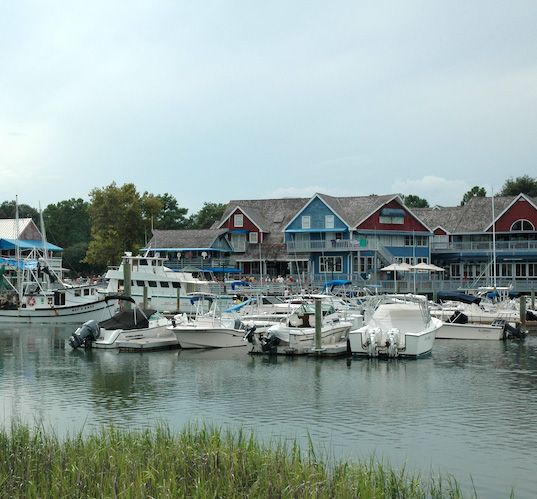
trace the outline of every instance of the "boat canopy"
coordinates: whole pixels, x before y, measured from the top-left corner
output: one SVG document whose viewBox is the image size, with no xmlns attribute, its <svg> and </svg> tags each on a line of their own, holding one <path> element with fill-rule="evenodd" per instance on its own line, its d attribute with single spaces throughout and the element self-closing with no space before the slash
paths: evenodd
<svg viewBox="0 0 537 499">
<path fill-rule="evenodd" d="M 231 289 L 234 290 L 238 287 L 249 287 L 250 285 L 251 284 L 245 281 L 233 281 L 229 284 L 231 284 Z"/>
<path fill-rule="evenodd" d="M 437 296 L 438 300 L 443 301 L 457 301 L 468 304 L 480 304 L 481 298 L 476 296 L 454 291 L 438 291 Z"/>
<path fill-rule="evenodd" d="M 329 289 L 332 290 L 336 287 L 338 286 L 342 286 L 351 285 L 353 281 L 341 279 L 336 279 L 338 280 L 331 280 L 326 282 L 323 287 L 323 291 L 325 291 Z"/>
<path fill-rule="evenodd" d="M 106 320 L 99 323 L 100 327 L 107 330 L 123 329 L 124 330 L 143 329 L 149 327 L 149 323 L 148 318 L 157 312 L 153 309 L 141 309 L 137 307 L 132 310 L 126 310 L 118 313 Z"/>
<path fill-rule="evenodd" d="M 43 241 L 39 240 L 26 240 L 6 239 L 0 239 L 0 249 L 8 249 L 8 250 L 17 248 L 17 246 L 21 249 L 44 249 Z M 46 251 L 63 251 L 63 248 L 50 243 L 46 243 Z"/>
<path fill-rule="evenodd" d="M 240 311 L 244 306 L 256 303 L 256 299 L 254 298 L 250 298 L 240 303 L 234 305 L 225 310 L 224 313 L 232 313 Z"/>
</svg>

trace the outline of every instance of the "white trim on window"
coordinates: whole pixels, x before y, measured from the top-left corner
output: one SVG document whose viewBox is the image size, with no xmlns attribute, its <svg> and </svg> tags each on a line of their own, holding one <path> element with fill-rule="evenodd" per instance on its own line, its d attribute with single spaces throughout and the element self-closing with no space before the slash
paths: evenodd
<svg viewBox="0 0 537 499">
<path fill-rule="evenodd" d="M 249 232 L 249 243 L 252 244 L 257 244 L 259 240 L 258 238 L 259 238 L 258 232 L 252 231 L 253 232 Z"/>
<path fill-rule="evenodd" d="M 333 229 L 335 226 L 335 219 L 334 215 L 325 215 L 325 228 L 328 229 Z"/>
<path fill-rule="evenodd" d="M 310 229 L 311 227 L 311 216 L 307 215 L 303 215 L 301 219 L 302 227 L 302 229 Z"/>
<path fill-rule="evenodd" d="M 243 227 L 244 225 L 244 218 L 242 213 L 238 213 L 234 215 L 234 227 Z"/>
</svg>

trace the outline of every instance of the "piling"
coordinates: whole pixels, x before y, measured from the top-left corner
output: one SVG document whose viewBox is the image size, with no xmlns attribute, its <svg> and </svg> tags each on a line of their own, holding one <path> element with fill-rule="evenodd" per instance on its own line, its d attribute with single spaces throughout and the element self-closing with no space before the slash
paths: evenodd
<svg viewBox="0 0 537 499">
<path fill-rule="evenodd" d="M 176 291 L 176 309 L 177 313 L 180 313 L 180 288 L 177 288 Z"/>
<path fill-rule="evenodd" d="M 535 310 L 535 292 L 533 289 L 531 292 L 531 310 Z"/>
<path fill-rule="evenodd" d="M 143 289 L 143 308 L 146 309 L 148 308 L 148 290 L 146 286 L 144 286 Z"/>
<path fill-rule="evenodd" d="M 321 348 L 321 336 L 322 316 L 321 299 L 317 298 L 315 300 L 315 350 L 320 352 Z"/>
<path fill-rule="evenodd" d="M 520 322 L 522 326 L 526 326 L 526 299 L 525 295 L 521 295 L 519 300 L 520 306 Z"/>
<path fill-rule="evenodd" d="M 124 294 L 131 297 L 131 265 L 130 261 L 127 257 L 123 257 L 123 264 L 124 290 Z M 131 310 L 131 303 L 125 300 L 125 310 Z"/>
</svg>

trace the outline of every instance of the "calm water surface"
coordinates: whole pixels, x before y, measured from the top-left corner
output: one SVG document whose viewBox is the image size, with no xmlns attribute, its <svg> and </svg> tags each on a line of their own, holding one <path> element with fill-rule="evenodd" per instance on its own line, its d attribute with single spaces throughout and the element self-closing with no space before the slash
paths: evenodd
<svg viewBox="0 0 537 499">
<path fill-rule="evenodd" d="M 306 443 L 309 437 L 326 456 L 338 458 L 366 459 L 373 455 L 395 465 L 430 473 L 453 474 L 463 485 L 465 491 L 471 490 L 472 480 L 480 497 L 508 497 L 511 487 L 515 488 L 517 497 L 537 497 L 537 337 L 530 337 L 524 343 L 436 341 L 433 356 L 415 361 L 397 361 L 291 358 L 271 359 L 247 355 L 247 348 L 203 351 L 170 351 L 139 354 L 104 351 L 72 351 L 65 343 L 73 327 L 27 327 L 2 325 L 0 330 L 0 418 L 5 425 L 14 417 L 27 422 L 41 422 L 61 435 L 69 431 L 92 431 L 108 423 L 129 428 L 151 427 L 161 421 L 180 431 L 189 422 L 205 421 L 226 428 L 248 428 L 264 439 L 295 440 Z"/>
</svg>

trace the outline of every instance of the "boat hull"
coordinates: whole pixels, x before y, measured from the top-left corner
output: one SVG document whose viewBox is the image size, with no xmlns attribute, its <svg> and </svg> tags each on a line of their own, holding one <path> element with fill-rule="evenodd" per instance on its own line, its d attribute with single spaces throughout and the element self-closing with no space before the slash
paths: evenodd
<svg viewBox="0 0 537 499">
<path fill-rule="evenodd" d="M 75 305 L 58 306 L 27 308 L 21 308 L 13 310 L 0 309 L 0 323 L 27 323 L 60 324 L 78 324 L 92 319 L 99 321 L 109 317 L 116 307 L 114 303 L 106 303 L 103 299 L 98 301 Z"/>
<path fill-rule="evenodd" d="M 490 340 L 497 341 L 503 339 L 504 335 L 504 330 L 503 326 L 498 326 L 475 324 L 466 324 L 444 323 L 437 332 L 436 339 L 451 339 L 484 340 Z"/>
<path fill-rule="evenodd" d="M 92 343 L 92 348 L 105 349 L 119 348 L 120 344 L 126 342 L 161 338 L 161 339 L 173 336 L 167 328 L 168 324 L 167 321 L 163 324 L 143 329 L 125 330 L 101 330 L 101 335 L 99 339 Z"/>
<path fill-rule="evenodd" d="M 210 328 L 181 326 L 176 326 L 169 329 L 176 335 L 182 349 L 211 348 L 245 347 L 248 343 L 243 339 L 246 331 L 235 329 L 214 327 Z"/>
</svg>

